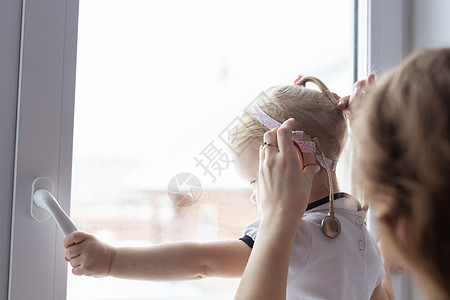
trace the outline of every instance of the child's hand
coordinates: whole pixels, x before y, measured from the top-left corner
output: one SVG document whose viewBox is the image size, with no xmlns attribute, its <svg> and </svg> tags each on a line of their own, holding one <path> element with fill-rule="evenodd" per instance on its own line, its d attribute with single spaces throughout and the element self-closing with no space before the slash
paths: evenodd
<svg viewBox="0 0 450 300">
<path fill-rule="evenodd" d="M 355 114 L 355 106 L 359 105 L 363 98 L 365 94 L 367 88 L 375 82 L 375 77 L 372 72 L 367 78 L 356 82 L 353 87 L 353 91 L 352 95 L 343 97 L 339 100 L 338 107 L 341 111 L 342 110 L 351 122 Z"/>
<path fill-rule="evenodd" d="M 294 124 L 294 119 L 289 119 L 282 124 L 278 129 L 271 130 L 265 133 L 264 137 L 264 141 L 272 146 L 265 146 L 260 148 L 259 181 L 259 207 L 263 215 L 269 213 L 273 216 L 279 216 L 283 218 L 290 217 L 300 220 L 305 210 L 310 197 L 312 182 L 315 174 L 320 168 L 318 165 L 305 167 L 302 172 L 300 162 L 292 140 L 292 128 Z"/>
<path fill-rule="evenodd" d="M 81 231 L 71 232 L 65 239 L 64 244 L 66 251 L 66 261 L 70 262 L 71 266 L 73 267 L 72 272 L 75 275 L 84 275 L 98 277 L 103 277 L 108 275 L 112 261 L 115 257 L 116 249 L 108 244 L 102 242 L 92 235 Z"/>
</svg>

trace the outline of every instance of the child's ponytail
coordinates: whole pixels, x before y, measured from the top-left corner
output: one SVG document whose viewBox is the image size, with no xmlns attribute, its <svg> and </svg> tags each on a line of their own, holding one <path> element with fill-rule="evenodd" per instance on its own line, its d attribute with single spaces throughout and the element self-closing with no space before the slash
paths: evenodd
<svg viewBox="0 0 450 300">
<path fill-rule="evenodd" d="M 301 77 L 297 84 L 300 85 L 305 86 L 307 82 L 311 82 L 315 84 L 319 89 L 328 99 L 332 101 L 332 103 L 337 105 L 337 101 L 339 100 L 339 97 L 335 94 L 331 92 L 325 84 L 324 82 L 319 79 L 318 78 L 309 76 L 310 77 Z"/>
</svg>

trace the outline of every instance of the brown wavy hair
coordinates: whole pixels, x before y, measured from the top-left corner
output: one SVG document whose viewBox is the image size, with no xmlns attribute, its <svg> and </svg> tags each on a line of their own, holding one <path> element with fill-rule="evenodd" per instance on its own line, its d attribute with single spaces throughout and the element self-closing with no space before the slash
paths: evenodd
<svg viewBox="0 0 450 300">
<path fill-rule="evenodd" d="M 363 178 L 358 186 L 363 187 L 365 198 L 375 209 L 380 233 L 415 274 L 430 299 L 450 299 L 450 49 L 426 50 L 407 58 L 402 65 L 386 77 L 369 92 L 360 107 L 353 127 L 356 139 L 359 159 L 358 178 Z"/>
</svg>

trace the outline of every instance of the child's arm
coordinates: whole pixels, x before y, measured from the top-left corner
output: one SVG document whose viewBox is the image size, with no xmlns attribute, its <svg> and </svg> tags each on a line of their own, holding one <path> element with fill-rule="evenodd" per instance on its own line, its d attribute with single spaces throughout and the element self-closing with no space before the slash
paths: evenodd
<svg viewBox="0 0 450 300">
<path fill-rule="evenodd" d="M 111 276 L 122 278 L 160 281 L 179 280 L 185 280 L 215 276 L 221 276 L 234 277 L 241 276 L 245 268 L 251 250 L 244 242 L 237 240 L 204 243 L 186 242 L 170 243 L 138 248 L 126 247 L 114 247 L 98 240 L 95 236 L 82 232 L 74 232 L 65 238 L 66 255 L 73 268 L 72 272 L 76 275 L 85 275 L 98 277 Z"/>
</svg>

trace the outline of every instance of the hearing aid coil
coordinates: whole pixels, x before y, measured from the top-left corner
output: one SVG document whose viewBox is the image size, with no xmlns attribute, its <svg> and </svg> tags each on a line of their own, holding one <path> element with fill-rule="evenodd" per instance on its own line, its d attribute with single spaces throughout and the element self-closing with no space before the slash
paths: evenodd
<svg viewBox="0 0 450 300">
<path fill-rule="evenodd" d="M 332 238 L 336 238 L 340 233 L 341 229 L 341 225 L 339 221 L 335 216 L 334 209 L 334 193 L 331 172 L 327 164 L 325 163 L 325 167 L 327 172 L 329 185 L 329 202 L 330 202 L 328 215 L 322 219 L 321 224 L 322 230 L 327 237 Z M 325 156 L 323 151 L 317 138 L 314 138 L 313 141 L 315 142 L 317 149 L 323 160 L 325 160 Z"/>
</svg>

